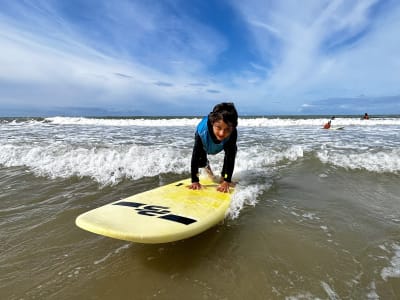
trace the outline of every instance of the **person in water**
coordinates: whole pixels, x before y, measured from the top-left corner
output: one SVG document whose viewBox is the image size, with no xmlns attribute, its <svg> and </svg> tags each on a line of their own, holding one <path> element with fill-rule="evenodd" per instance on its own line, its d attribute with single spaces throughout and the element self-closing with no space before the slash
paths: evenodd
<svg viewBox="0 0 400 300">
<path fill-rule="evenodd" d="M 195 138 L 191 162 L 191 178 L 192 182 L 189 186 L 190 189 L 197 190 L 202 188 L 200 182 L 198 173 L 200 168 L 205 168 L 209 176 L 213 176 L 206 154 L 216 154 L 224 150 L 225 155 L 221 175 L 221 181 L 217 189 L 219 192 L 229 192 L 235 161 L 237 150 L 237 134 L 238 114 L 233 103 L 224 102 L 216 105 L 210 113 L 200 121 L 196 129 Z"/>
<path fill-rule="evenodd" d="M 335 116 L 332 116 L 331 119 L 332 120 L 330 120 L 326 123 L 324 124 L 323 129 L 329 129 L 331 126 L 331 121 L 335 119 Z"/>
<path fill-rule="evenodd" d="M 328 122 L 324 124 L 323 128 L 325 129 L 329 129 L 331 126 L 331 120 L 328 121 Z"/>
<path fill-rule="evenodd" d="M 368 120 L 369 118 L 368 112 L 367 114 L 366 112 L 362 118 L 363 119 Z"/>
</svg>

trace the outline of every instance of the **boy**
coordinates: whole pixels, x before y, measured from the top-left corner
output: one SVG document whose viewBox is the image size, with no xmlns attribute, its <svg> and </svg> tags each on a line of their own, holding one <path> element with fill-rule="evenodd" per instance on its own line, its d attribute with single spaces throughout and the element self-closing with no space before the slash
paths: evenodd
<svg viewBox="0 0 400 300">
<path fill-rule="evenodd" d="M 195 135 L 195 140 L 191 163 L 191 171 L 192 183 L 188 188 L 195 190 L 203 188 L 199 181 L 198 172 L 200 167 L 204 167 L 212 177 L 212 172 L 208 163 L 207 154 L 216 154 L 224 150 L 225 154 L 223 166 L 221 174 L 221 183 L 216 189 L 221 192 L 229 192 L 229 188 L 234 168 L 237 149 L 237 131 L 238 115 L 233 103 L 224 103 L 219 104 L 214 107 L 213 111 L 198 124 Z"/>
</svg>

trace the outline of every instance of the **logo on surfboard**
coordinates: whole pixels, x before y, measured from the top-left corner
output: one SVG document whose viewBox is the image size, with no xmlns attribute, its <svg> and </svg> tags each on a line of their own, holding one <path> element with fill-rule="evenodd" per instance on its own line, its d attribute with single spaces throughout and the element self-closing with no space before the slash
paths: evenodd
<svg viewBox="0 0 400 300">
<path fill-rule="evenodd" d="M 190 218 L 170 213 L 169 207 L 156 205 L 152 205 L 135 202 L 120 201 L 113 204 L 114 205 L 124 206 L 134 208 L 137 213 L 141 215 L 160 218 L 160 219 L 164 219 L 170 221 L 177 222 L 185 225 L 189 225 L 197 221 L 197 220 Z"/>
</svg>

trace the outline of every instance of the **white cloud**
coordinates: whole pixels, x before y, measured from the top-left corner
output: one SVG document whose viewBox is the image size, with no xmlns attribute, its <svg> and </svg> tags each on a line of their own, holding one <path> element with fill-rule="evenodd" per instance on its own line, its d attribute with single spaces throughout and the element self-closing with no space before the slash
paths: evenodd
<svg viewBox="0 0 400 300">
<path fill-rule="evenodd" d="M 270 58 L 271 47 L 277 51 L 276 56 L 279 60 L 273 59 L 274 63 L 272 68 L 265 78 L 263 83 L 259 88 L 265 90 L 269 94 L 271 101 L 275 98 L 288 99 L 293 106 L 300 106 L 305 100 L 326 98 L 332 96 L 354 96 L 361 93 L 390 95 L 398 93 L 399 89 L 396 85 L 399 80 L 399 59 L 397 54 L 400 50 L 400 36 L 395 33 L 400 24 L 400 12 L 398 6 L 390 9 L 380 20 L 370 19 L 370 8 L 378 1 L 308 1 L 300 6 L 298 2 L 284 1 L 270 3 L 263 1 L 236 1 L 238 10 L 242 12 L 249 23 L 249 27 L 258 41 L 258 51 L 268 53 L 264 57 Z M 354 44 L 347 42 L 360 33 L 365 35 Z M 331 48 L 342 43 L 341 48 Z"/>
<path fill-rule="evenodd" d="M 76 33 L 59 31 L 55 30 L 55 34 L 51 34 L 55 24 L 51 24 L 50 20 L 43 21 L 32 31 L 28 30 L 26 24 L 18 26 L 5 18 L 0 18 L 0 41 L 1 47 L 0 63 L 2 67 L 0 71 L 0 78 L 3 87 L 1 101 L 6 104 L 11 101 L 16 103 L 27 101 L 31 102 L 54 103 L 54 97 L 61 106 L 63 101 L 70 105 L 115 105 L 135 102 L 140 103 L 157 99 L 172 103 L 180 103 L 184 97 L 203 96 L 206 100 L 212 98 L 206 90 L 221 90 L 220 86 L 207 82 L 199 72 L 209 60 L 213 59 L 220 43 L 216 42 L 212 43 L 208 38 L 217 39 L 207 28 L 200 28 L 195 24 L 188 25 L 185 30 L 197 29 L 190 47 L 191 53 L 184 53 L 180 51 L 175 56 L 180 59 L 179 63 L 172 57 L 171 62 L 175 67 L 166 72 L 151 63 L 146 65 L 135 61 L 135 57 L 130 59 L 127 55 L 118 56 L 119 46 L 107 53 L 101 52 L 92 47 L 93 43 L 86 41 Z M 158 55 L 158 59 L 171 57 L 178 45 L 171 48 L 165 47 L 165 53 L 160 53 L 156 50 L 153 55 Z M 199 89 L 187 84 L 194 81 L 203 82 L 204 86 L 199 96 Z M 156 30 L 154 25 L 146 18 L 147 22 L 144 27 L 149 31 Z M 174 37 L 168 37 L 171 41 L 175 40 L 180 43 L 184 42 L 173 32 Z M 154 82 L 173 82 L 173 85 L 154 85 Z M 49 34 L 42 34 L 42 28 L 48 28 Z M 200 59 L 195 57 L 196 51 L 202 53 Z M 26 88 L 26 97 L 22 96 L 20 91 Z M 29 15 L 31 20 L 37 20 L 36 15 Z M 119 77 L 115 74 L 126 74 Z M 144 31 L 136 31 L 138 35 Z M 19 85 L 20 90 L 14 89 Z M 124 16 L 128 18 L 129 12 Z M 63 28 L 68 26 L 64 23 Z M 140 20 L 136 20 L 143 25 Z"/>
<path fill-rule="evenodd" d="M 391 6 L 381 10 L 379 15 L 371 14 L 370 8 L 378 2 L 374 0 L 344 1 L 308 1 L 302 4 L 292 1 L 236 0 L 233 5 L 246 22 L 242 24 L 251 33 L 254 44 L 248 45 L 229 45 L 228 34 L 214 28 L 207 22 L 201 22 L 190 17 L 181 5 L 174 1 L 149 3 L 141 1 L 118 1 L 118 5 L 100 1 L 86 18 L 72 21 L 56 5 L 62 2 L 43 2 L 38 3 L 12 2 L 11 8 L 0 13 L 0 101 L 21 101 L 31 100 L 52 102 L 54 97 L 71 105 L 85 103 L 89 105 L 125 105 L 135 103 L 143 105 L 144 101 L 167 105 L 212 106 L 216 101 L 230 99 L 255 112 L 278 110 L 294 111 L 308 101 L 333 97 L 350 97 L 361 94 L 372 95 L 383 95 L 399 94 L 400 40 L 397 30 L 400 26 L 400 7 L 396 2 L 385 4 Z M 219 72 L 210 71 L 228 46 L 233 46 L 237 52 L 246 46 L 259 57 L 249 59 L 247 71 L 226 68 Z"/>
</svg>

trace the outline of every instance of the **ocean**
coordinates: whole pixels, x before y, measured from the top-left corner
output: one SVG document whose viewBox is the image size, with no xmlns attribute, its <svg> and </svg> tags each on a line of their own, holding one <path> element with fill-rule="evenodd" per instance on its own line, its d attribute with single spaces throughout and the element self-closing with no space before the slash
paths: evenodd
<svg viewBox="0 0 400 300">
<path fill-rule="evenodd" d="M 233 179 L 237 184 L 229 211 L 224 222 L 197 236 L 172 243 L 149 245 L 116 240 L 87 232 L 75 226 L 75 218 L 81 213 L 119 199 L 188 177 L 195 128 L 201 117 L 102 118 L 76 117 L 24 118 L 0 118 L 0 299 L 292 299 L 400 299 L 400 116 L 377 116 L 364 121 L 357 116 L 339 116 L 331 122 L 333 127 L 345 126 L 343 130 L 321 130 L 322 125 L 329 120 L 329 116 L 275 116 L 257 117 L 247 116 L 239 118 L 238 135 L 238 151 Z M 222 167 L 223 153 L 208 157 L 214 172 L 219 173 Z"/>
</svg>

